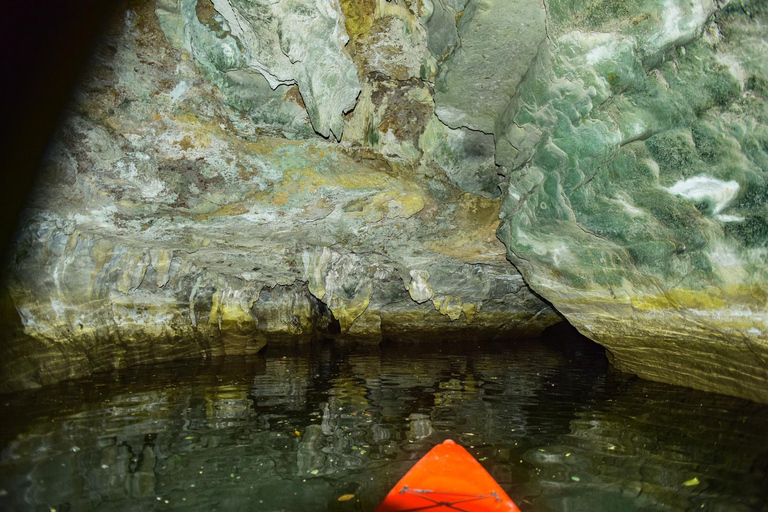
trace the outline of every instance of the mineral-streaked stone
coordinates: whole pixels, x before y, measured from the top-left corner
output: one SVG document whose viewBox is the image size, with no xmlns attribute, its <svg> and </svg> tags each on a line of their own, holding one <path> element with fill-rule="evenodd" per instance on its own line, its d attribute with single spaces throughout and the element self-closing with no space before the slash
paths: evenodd
<svg viewBox="0 0 768 512">
<path fill-rule="evenodd" d="M 544 3 L 525 0 L 469 0 L 458 22 L 458 35 L 461 42 L 442 63 L 436 83 L 436 115 L 448 126 L 455 128 L 463 127 L 494 134 L 497 121 L 508 108 L 514 108 L 513 100 L 518 86 L 529 69 L 538 52 L 540 44 L 546 37 Z"/>
<path fill-rule="evenodd" d="M 421 148 L 433 158 L 435 162 L 441 166 L 453 183 L 465 191 L 491 198 L 499 197 L 501 192 L 500 186 L 502 181 L 499 174 L 504 171 L 495 163 L 495 148 L 493 135 L 463 128 L 450 129 L 434 115 L 424 130 L 420 144 Z"/>
<path fill-rule="evenodd" d="M 430 51 L 436 59 L 442 60 L 448 56 L 457 47 L 460 42 L 457 26 L 457 18 L 462 15 L 468 0 L 436 0 L 432 2 L 428 0 L 424 3 L 431 7 L 425 15 L 426 19 L 424 24 L 428 30 L 428 47 Z"/>
<path fill-rule="evenodd" d="M 415 76 L 402 84 L 382 72 L 399 72 L 400 66 L 378 68 L 371 92 L 372 104 L 382 116 L 375 126 L 393 138 L 386 144 L 328 142 L 309 131 L 296 113 L 304 103 L 288 90 L 277 94 L 243 85 L 260 80 L 241 45 L 222 5 L 211 15 L 184 0 L 174 15 L 165 1 L 129 9 L 105 36 L 44 161 L 39 186 L 29 205 L 12 257 L 7 289 L 25 335 L 2 345 L 2 390 L 32 387 L 111 368 L 176 358 L 251 352 L 282 336 L 308 339 L 322 334 L 377 341 L 387 336 L 413 335 L 417 331 L 464 337 L 472 333 L 535 335 L 560 318 L 528 289 L 519 273 L 506 261 L 504 247 L 495 236 L 500 200 L 467 192 L 455 186 L 436 162 L 419 148 L 422 131 L 432 117 L 430 87 Z M 193 42 L 198 37 L 245 53 L 221 67 L 211 48 Z M 399 104 L 401 95 L 426 108 L 422 116 L 407 116 Z M 329 64 L 307 58 L 305 73 L 324 73 Z M 424 275 L 430 294 L 415 291 L 411 276 Z M 379 151 L 407 151 L 407 157 L 387 159 Z M 181 13 L 184 22 L 169 31 L 170 22 Z M 270 17 L 282 6 L 264 4 Z M 199 20 L 219 22 L 219 33 Z M 404 30 L 397 22 L 389 20 L 388 28 Z"/>
<path fill-rule="evenodd" d="M 615 366 L 647 378 L 768 401 L 768 285 L 765 262 L 768 249 L 768 210 L 765 203 L 768 178 L 768 97 L 766 93 L 768 58 L 765 7 L 732 5 L 715 15 L 715 3 L 672 1 L 591 5 L 593 9 L 566 2 L 551 2 L 550 41 L 546 58 L 541 58 L 520 91 L 520 108 L 505 130 L 497 132 L 497 160 L 513 170 L 503 203 L 500 233 L 512 259 L 534 289 L 547 299 L 584 333 L 609 348 Z"/>
<path fill-rule="evenodd" d="M 697 0 L 590 1 L 410 0 L 161 0 L 125 10 L 101 46 L 51 147 L 12 256 L 5 309 L 16 311 L 28 336 L 2 345 L 3 389 L 47 383 L 99 369 L 177 357 L 255 351 L 270 337 L 344 333 L 355 340 L 430 331 L 449 336 L 514 330 L 520 335 L 537 333 L 556 318 L 507 263 L 495 230 L 530 285 L 587 335 L 606 346 L 617 367 L 649 378 L 768 401 L 768 291 L 765 260 L 768 253 L 768 55 L 765 2 Z"/>
<path fill-rule="evenodd" d="M 348 41 L 338 0 L 293 0 L 248 2 L 243 0 L 159 0 L 158 15 L 165 33 L 170 40 L 186 48 L 217 86 L 225 84 L 230 80 L 229 73 L 236 70 L 244 77 L 243 70 L 255 70 L 264 77 L 273 90 L 282 85 L 297 85 L 315 131 L 326 137 L 341 138 L 343 127 L 342 115 L 353 109 L 360 88 L 356 68 L 344 48 Z M 259 84 L 260 80 L 254 75 L 244 82 Z"/>
<path fill-rule="evenodd" d="M 341 0 L 341 6 L 344 12 L 354 60 L 361 74 L 362 90 L 354 110 L 347 116 L 344 129 L 344 139 L 354 144 L 368 147 L 392 160 L 416 163 L 426 150 L 419 141 L 434 112 L 434 96 L 431 83 L 436 72 L 435 60 L 427 48 L 427 32 L 419 22 L 429 12 L 423 3 L 390 2 L 383 0 Z"/>
</svg>

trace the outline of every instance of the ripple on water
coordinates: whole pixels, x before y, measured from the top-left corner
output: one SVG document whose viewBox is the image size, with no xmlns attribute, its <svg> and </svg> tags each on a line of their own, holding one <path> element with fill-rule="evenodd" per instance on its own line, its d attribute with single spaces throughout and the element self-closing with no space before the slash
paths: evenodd
<svg viewBox="0 0 768 512">
<path fill-rule="evenodd" d="M 737 399 L 623 377 L 608 370 L 601 349 L 575 338 L 561 343 L 517 342 L 506 345 L 393 345 L 355 351 L 351 347 L 273 348 L 256 357 L 173 364 L 112 374 L 3 398 L 0 432 L 0 507 L 4 510 L 147 510 L 372 511 L 386 492 L 428 448 L 450 437 L 467 446 L 524 510 L 551 511 L 606 510 L 764 510 L 768 501 L 768 407 Z M 356 499 L 339 502 L 338 497 L 350 494 Z"/>
</svg>

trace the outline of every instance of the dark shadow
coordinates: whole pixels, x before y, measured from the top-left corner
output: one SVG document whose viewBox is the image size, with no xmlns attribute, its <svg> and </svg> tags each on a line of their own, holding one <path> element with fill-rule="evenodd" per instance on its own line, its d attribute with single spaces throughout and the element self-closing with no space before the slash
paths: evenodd
<svg viewBox="0 0 768 512">
<path fill-rule="evenodd" d="M 100 0 L 26 0 L 21 2 L 5 2 L 0 24 L 0 57 L 3 73 L 0 109 L 3 119 L 0 130 L 0 154 L 2 158 L 2 178 L 4 185 L 0 198 L 0 253 L 5 255 L 9 242 L 17 227 L 21 208 L 34 183 L 38 163 L 53 133 L 92 48 L 95 39 L 109 17 L 111 9 L 120 3 Z"/>
</svg>

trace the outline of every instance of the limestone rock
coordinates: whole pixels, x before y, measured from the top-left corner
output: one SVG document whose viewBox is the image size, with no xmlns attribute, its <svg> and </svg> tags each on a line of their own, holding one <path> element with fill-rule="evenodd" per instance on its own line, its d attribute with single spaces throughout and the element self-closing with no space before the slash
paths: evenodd
<svg viewBox="0 0 768 512">
<path fill-rule="evenodd" d="M 528 283 L 584 333 L 607 347 L 616 367 L 647 378 L 768 401 L 768 285 L 765 262 L 768 238 L 766 123 L 768 119 L 768 96 L 761 84 L 766 83 L 765 8 L 755 2 L 751 11 L 736 4 L 716 12 L 714 2 L 673 2 L 615 3 L 607 2 L 578 5 L 565 2 L 551 2 L 553 40 L 520 91 L 520 108 L 504 129 L 497 132 L 497 159 L 512 170 L 503 203 L 500 236 Z"/>
<path fill-rule="evenodd" d="M 353 109 L 360 89 L 355 66 L 344 48 L 348 41 L 339 4 L 336 0 L 292 0 L 247 2 L 243 0 L 161 0 L 158 4 L 158 16 L 164 31 L 171 41 L 183 45 L 217 85 L 226 83 L 225 92 L 232 89 L 233 101 L 243 101 L 237 95 L 247 94 L 248 84 L 264 88 L 259 79 L 247 71 L 254 70 L 261 74 L 274 91 L 280 86 L 297 85 L 313 127 L 323 137 L 341 138 L 343 126 L 342 115 Z"/>
<path fill-rule="evenodd" d="M 445 58 L 458 46 L 460 41 L 457 26 L 457 21 L 462 15 L 468 0 L 436 0 L 433 2 L 424 2 L 431 6 L 430 12 L 428 12 L 424 24 L 428 31 L 428 47 L 430 51 L 436 59 L 441 60 Z"/>
<path fill-rule="evenodd" d="M 158 0 L 129 3 L 106 33 L 43 161 L 38 189 L 29 202 L 10 261 L 3 310 L 13 311 L 21 330 L 13 342 L 0 344 L 5 389 L 33 386 L 108 368 L 180 357 L 250 352 L 281 337 L 416 338 L 428 332 L 447 337 L 509 333 L 534 335 L 559 318 L 527 284 L 584 333 L 607 347 L 616 367 L 645 377 L 768 402 L 768 290 L 765 259 L 768 252 L 768 56 L 765 2 L 698 0 L 589 1 L 555 0 Z"/>
<path fill-rule="evenodd" d="M 434 115 L 423 132 L 419 147 L 437 164 L 444 169 L 451 182 L 463 190 L 475 194 L 490 198 L 500 197 L 503 169 L 495 163 L 495 144 L 493 135 L 463 128 L 453 129 L 449 128 Z"/>
<path fill-rule="evenodd" d="M 538 52 L 540 44 L 545 38 L 545 11 L 542 3 L 525 0 L 470 0 L 463 11 L 458 23 L 459 44 L 441 64 L 436 84 L 436 115 L 450 128 L 467 128 L 488 133 L 494 133 L 497 120 L 503 112 L 512 107 L 518 86 L 528 71 Z"/>
<path fill-rule="evenodd" d="M 500 199 L 468 193 L 453 184 L 435 158 L 420 149 L 423 132 L 433 114 L 431 88 L 416 74 L 415 59 L 403 67 L 380 68 L 369 81 L 371 104 L 381 116 L 376 125 L 382 134 L 394 133 L 387 144 L 326 141 L 307 132 L 299 113 L 305 104 L 313 125 L 329 126 L 334 135 L 342 110 L 340 98 L 353 89 L 329 55 L 343 60 L 342 32 L 332 4 L 291 2 L 205 2 L 159 0 L 156 4 L 132 4 L 104 36 L 41 166 L 39 186 L 24 216 L 11 259 L 7 282 L 8 301 L 21 323 L 17 338 L 0 344 L 0 390 L 38 386 L 107 369 L 179 358 L 248 353 L 286 337 L 302 340 L 339 336 L 376 342 L 385 337 L 434 332 L 463 337 L 481 333 L 533 336 L 560 318 L 528 289 L 519 273 L 506 261 L 504 247 L 495 236 Z M 267 80 L 287 81 L 293 72 L 304 102 L 289 93 L 253 85 Z M 431 296 L 418 295 L 411 284 L 413 271 L 427 274 Z M 421 115 L 408 114 L 398 98 L 408 95 L 425 108 Z M 364 52 L 381 46 L 360 44 L 355 57 L 359 63 L 376 61 Z M 412 47 L 427 54 L 423 28 Z M 419 24 L 415 14 L 400 11 L 397 19 Z M 313 108 L 303 84 L 316 84 Z M 340 96 L 325 96 L 335 78 Z M 402 31 L 403 25 L 389 18 L 385 26 Z M 294 32 L 277 30 L 291 20 Z M 382 44 L 401 40 L 381 35 Z"/>
<path fill-rule="evenodd" d="M 436 64 L 427 47 L 428 34 L 420 22 L 426 8 L 424 3 L 390 2 L 383 0 L 345 1 L 340 2 L 344 11 L 353 57 L 361 76 L 362 90 L 354 110 L 345 119 L 345 140 L 355 145 L 366 146 L 392 160 L 416 163 L 423 154 L 419 140 L 434 111 L 434 95 L 431 84 L 436 72 Z"/>
</svg>

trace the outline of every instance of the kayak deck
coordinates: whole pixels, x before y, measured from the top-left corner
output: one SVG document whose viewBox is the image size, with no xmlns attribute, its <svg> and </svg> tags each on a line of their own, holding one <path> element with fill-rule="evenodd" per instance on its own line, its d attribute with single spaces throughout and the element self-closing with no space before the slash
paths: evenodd
<svg viewBox="0 0 768 512">
<path fill-rule="evenodd" d="M 519 512 L 519 509 L 494 479 L 470 453 L 452 440 L 447 440 L 426 454 L 391 490 L 376 510 L 376 512 L 406 512 L 411 511 L 448 512 Z"/>
</svg>

